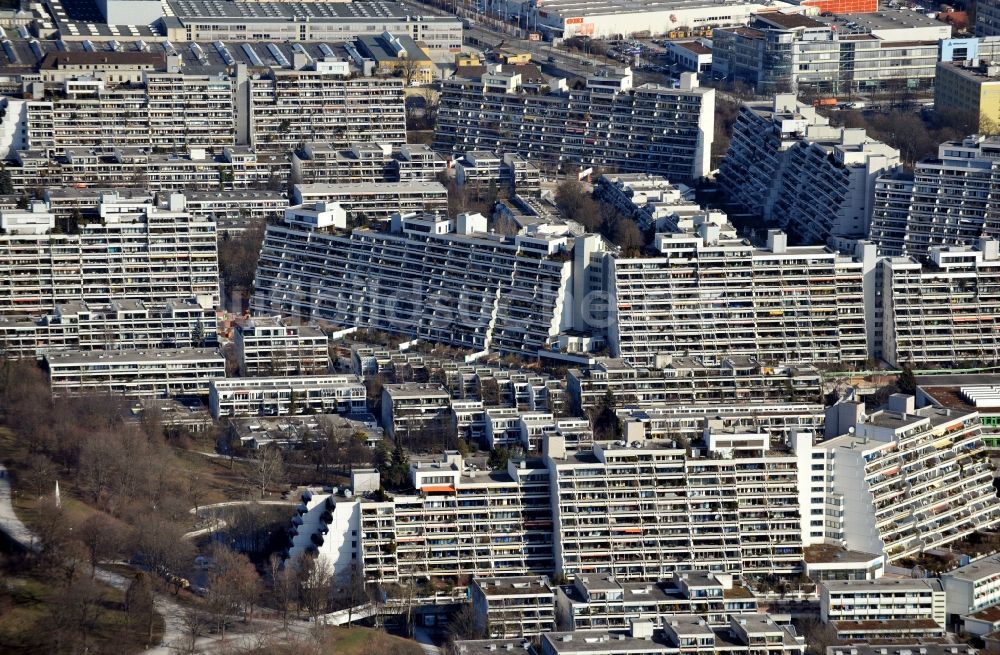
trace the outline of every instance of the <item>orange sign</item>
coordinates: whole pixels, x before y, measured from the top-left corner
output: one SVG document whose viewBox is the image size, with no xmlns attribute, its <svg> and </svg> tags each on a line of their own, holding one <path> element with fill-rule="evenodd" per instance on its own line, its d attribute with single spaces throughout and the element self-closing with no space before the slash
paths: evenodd
<svg viewBox="0 0 1000 655">
<path fill-rule="evenodd" d="M 583 24 L 583 17 L 576 17 L 574 18 L 565 18 L 565 25 Z"/>
</svg>

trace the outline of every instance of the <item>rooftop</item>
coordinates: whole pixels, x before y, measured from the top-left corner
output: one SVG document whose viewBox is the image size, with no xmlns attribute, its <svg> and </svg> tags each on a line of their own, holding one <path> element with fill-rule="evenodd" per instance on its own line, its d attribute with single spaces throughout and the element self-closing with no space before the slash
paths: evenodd
<svg viewBox="0 0 1000 655">
<path fill-rule="evenodd" d="M 808 563 L 866 563 L 881 557 L 881 555 L 850 550 L 838 546 L 826 544 L 814 544 L 804 548 L 804 560 Z"/>
<path fill-rule="evenodd" d="M 159 361 L 170 361 L 174 362 L 189 361 L 222 360 L 221 354 L 215 348 L 179 348 L 175 349 L 139 350 L 104 351 L 74 351 L 62 353 L 48 353 L 45 358 L 49 366 L 61 366 L 94 365 L 100 363 L 115 363 L 124 364 L 133 362 L 144 363 Z"/>
</svg>

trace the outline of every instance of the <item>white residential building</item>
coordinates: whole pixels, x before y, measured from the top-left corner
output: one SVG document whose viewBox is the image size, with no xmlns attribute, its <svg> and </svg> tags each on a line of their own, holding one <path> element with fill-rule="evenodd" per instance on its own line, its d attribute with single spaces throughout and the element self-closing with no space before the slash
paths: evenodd
<svg viewBox="0 0 1000 655">
<path fill-rule="evenodd" d="M 728 199 L 742 210 L 762 217 L 768 225 L 780 226 L 788 231 L 793 243 L 824 244 L 829 237 L 864 238 L 868 233 L 875 193 L 876 178 L 899 165 L 899 151 L 871 138 L 861 129 L 835 128 L 812 107 L 796 100 L 795 94 L 777 94 L 772 101 L 743 104 L 737 119 L 727 155 L 720 167 L 719 184 Z"/>
<path fill-rule="evenodd" d="M 677 180 L 697 179 L 709 173 L 714 116 L 715 90 L 698 86 L 698 77 L 692 73 L 683 73 L 679 89 L 652 84 L 633 86 L 631 69 L 589 75 L 584 89 L 570 89 L 564 80 L 547 81 L 534 66 L 491 65 L 485 73 L 471 77 L 458 76 L 443 83 L 434 141 L 435 150 L 458 152 L 481 150 L 519 154 L 540 165 L 553 167 L 571 163 L 583 167 L 598 165 L 626 172 L 636 171 L 658 173 Z"/>
<path fill-rule="evenodd" d="M 637 365 L 653 365 L 660 355 L 695 356 L 716 360 L 729 356 L 745 356 L 759 359 L 763 364 L 833 362 L 859 365 L 869 357 L 869 338 L 865 310 L 865 273 L 874 268 L 874 247 L 860 247 L 861 259 L 842 255 L 820 246 L 787 246 L 787 235 L 772 229 L 766 248 L 756 248 L 748 241 L 724 235 L 727 225 L 706 214 L 690 231 L 656 234 L 656 256 L 626 257 L 604 254 L 602 266 L 609 295 L 609 338 L 613 354 Z"/>
<path fill-rule="evenodd" d="M 991 528 L 1000 523 L 1000 502 L 992 487 L 993 473 L 983 447 L 977 413 L 931 406 L 915 410 L 913 396 L 892 395 L 887 409 L 865 414 L 864 404 L 846 403 L 839 409 L 854 416 L 852 431 L 813 445 L 810 438 L 794 442 L 801 468 L 811 476 L 800 492 L 804 521 L 808 519 L 808 543 L 837 542 L 852 550 L 885 555 L 889 563 L 952 543 L 978 530 Z"/>
<path fill-rule="evenodd" d="M 106 303 L 118 299 L 140 300 L 207 297 L 211 306 L 219 305 L 218 270 L 215 224 L 209 220 L 192 218 L 185 208 L 184 195 L 172 194 L 167 203 L 160 205 L 144 201 L 129 201 L 108 193 L 101 198 L 100 221 L 81 224 L 75 234 L 53 233 L 56 218 L 37 202 L 28 210 L 0 210 L 0 278 L 8 282 L 0 286 L 0 313 L 34 314 L 51 311 L 57 304 L 77 301 Z"/>
<path fill-rule="evenodd" d="M 508 576 L 502 577 L 475 577 L 468 589 L 477 627 L 489 638 L 533 637 L 555 629 L 555 598 L 556 592 L 546 576 Z"/>
<path fill-rule="evenodd" d="M 882 329 L 881 357 L 895 365 L 912 364 L 942 364 L 960 367 L 973 362 L 993 363 L 1000 359 L 1000 241 L 983 239 L 977 247 L 932 247 L 926 258 L 899 257 L 884 259 L 881 264 L 883 285 L 881 297 Z"/>
<path fill-rule="evenodd" d="M 258 316 L 236 320 L 233 341 L 241 375 L 246 377 L 263 376 L 308 376 L 325 374 L 329 369 L 328 337 L 318 328 L 283 319 L 279 316 Z"/>
<path fill-rule="evenodd" d="M 251 311 L 296 316 L 300 319 L 393 332 L 480 351 L 532 353 L 551 347 L 562 330 L 572 327 L 573 318 L 569 309 L 572 263 L 569 253 L 578 241 L 597 237 L 577 237 L 563 226 L 544 225 L 511 237 L 488 232 L 484 216 L 463 214 L 452 220 L 433 215 L 395 215 L 388 230 L 358 229 L 349 232 L 331 227 L 316 228 L 286 222 L 269 225 L 257 272 Z"/>
<path fill-rule="evenodd" d="M 174 396 L 203 396 L 209 393 L 209 385 L 225 377 L 225 360 L 216 349 L 181 348 L 176 349 L 101 351 L 47 353 L 44 358 L 53 395 L 108 394 L 114 395 L 167 397 Z"/>
<path fill-rule="evenodd" d="M 445 212 L 448 208 L 446 187 L 436 181 L 411 181 L 407 182 L 383 182 L 312 184 L 296 184 L 293 193 L 293 201 L 302 204 L 321 202 L 337 204 L 360 224 L 362 217 L 371 221 L 388 219 L 395 213 Z"/>
<path fill-rule="evenodd" d="M 323 375 L 325 376 L 232 378 L 214 381 L 209 390 L 209 407 L 214 418 L 241 416 L 274 416 L 311 413 L 364 414 L 368 411 L 366 389 L 359 377 L 351 375 Z"/>
<path fill-rule="evenodd" d="M 996 163 L 1000 157 L 1000 137 L 973 136 L 960 141 L 942 143 L 936 156 L 917 163 L 911 176 L 886 175 L 878 179 L 870 239 L 878 245 L 880 254 L 891 256 L 907 255 L 924 258 L 937 246 L 974 246 L 982 239 L 1000 239 L 1000 213 L 988 190 L 1000 182 L 1000 168 Z"/>
<path fill-rule="evenodd" d="M 939 637 L 944 635 L 946 625 L 946 608 L 945 593 L 940 581 L 932 579 L 892 578 L 883 577 L 877 580 L 825 581 L 819 585 L 821 621 L 832 625 L 841 639 L 870 639 Z"/>
<path fill-rule="evenodd" d="M 946 608 L 949 615 L 966 616 L 1000 604 L 1000 555 L 993 554 L 977 560 L 941 575 L 941 579 L 947 598 Z"/>
</svg>

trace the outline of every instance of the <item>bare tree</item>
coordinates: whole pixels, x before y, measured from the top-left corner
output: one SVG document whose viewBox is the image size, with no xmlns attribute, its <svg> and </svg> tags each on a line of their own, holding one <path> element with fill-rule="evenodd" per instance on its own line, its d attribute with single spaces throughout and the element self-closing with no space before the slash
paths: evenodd
<svg viewBox="0 0 1000 655">
<path fill-rule="evenodd" d="M 118 554 L 121 545 L 124 540 L 124 531 L 118 522 L 103 514 L 94 514 L 76 527 L 75 534 L 76 538 L 80 540 L 87 550 L 91 567 L 91 577 L 93 578 L 96 572 L 96 568 L 102 561 L 112 558 Z"/>
<path fill-rule="evenodd" d="M 298 586 L 301 604 L 307 611 L 310 617 L 314 621 L 325 611 L 329 604 L 331 582 L 333 574 L 333 568 L 325 556 L 314 557 L 307 554 L 299 558 L 296 563 L 298 567 Z"/>
<path fill-rule="evenodd" d="M 230 617 L 241 611 L 248 622 L 252 622 L 252 610 L 259 598 L 261 590 L 260 580 L 252 563 L 243 555 L 221 545 L 217 545 L 212 551 L 213 561 L 213 569 L 208 579 L 207 607 L 224 639 L 226 626 Z"/>
<path fill-rule="evenodd" d="M 271 598 L 282 618 L 283 627 L 287 630 L 288 624 L 288 617 L 290 606 L 297 592 L 295 570 L 291 567 L 283 567 L 281 557 L 275 552 L 269 559 L 268 563 L 269 573 L 271 580 Z"/>
<path fill-rule="evenodd" d="M 154 597 L 151 580 L 145 572 L 139 571 L 130 584 L 125 595 L 125 609 L 129 625 L 144 628 L 147 645 L 152 639 L 152 634 L 155 616 Z"/>
<path fill-rule="evenodd" d="M 253 488 L 259 489 L 261 498 L 265 497 L 268 487 L 273 484 L 278 484 L 284 480 L 284 462 L 282 452 L 277 448 L 268 447 L 257 449 L 249 464 L 249 482 Z"/>
</svg>

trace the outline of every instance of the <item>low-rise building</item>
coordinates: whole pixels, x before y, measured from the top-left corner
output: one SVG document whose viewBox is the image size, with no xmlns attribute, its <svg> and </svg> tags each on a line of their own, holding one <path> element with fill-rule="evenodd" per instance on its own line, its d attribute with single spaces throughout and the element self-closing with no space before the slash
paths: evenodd
<svg viewBox="0 0 1000 655">
<path fill-rule="evenodd" d="M 424 144 L 402 144 L 356 143 L 345 149 L 335 145 L 310 142 L 292 153 L 292 173 L 300 184 L 349 184 L 432 181 L 447 167 L 444 159 Z"/>
<path fill-rule="evenodd" d="M 370 447 L 374 447 L 382 437 L 382 432 L 373 416 L 369 414 L 348 415 L 324 414 L 315 414 L 304 416 L 233 418 L 229 419 L 229 433 L 231 441 L 239 442 L 243 447 L 252 450 L 270 447 L 278 447 L 286 450 L 300 448 L 306 443 L 321 441 L 332 436 L 346 440 L 353 439 Z"/>
<path fill-rule="evenodd" d="M 1000 555 L 991 555 L 942 574 L 940 578 L 947 597 L 946 609 L 949 616 L 964 616 L 1000 604 Z"/>
<path fill-rule="evenodd" d="M 212 415 L 217 419 L 224 417 L 276 416 L 317 413 L 332 413 L 348 415 L 364 414 L 368 412 L 366 389 L 360 378 L 352 375 L 327 375 L 306 377 L 278 377 L 232 378 L 214 381 L 209 390 L 209 404 Z"/>
<path fill-rule="evenodd" d="M 883 577 L 877 580 L 827 581 L 819 584 L 821 620 L 833 626 L 841 639 L 878 639 L 893 638 L 915 639 L 944 636 L 946 623 L 946 608 L 945 593 L 939 580 Z"/>
<path fill-rule="evenodd" d="M 310 376 L 326 374 L 329 369 L 328 337 L 317 327 L 299 324 L 278 316 L 256 316 L 237 320 L 234 327 L 234 345 L 242 377 L 267 376 Z"/>
<path fill-rule="evenodd" d="M 48 353 L 44 358 L 53 395 L 105 394 L 128 396 L 174 397 L 179 396 L 203 396 L 209 393 L 210 384 L 225 378 L 225 358 L 214 348 L 176 348 L 171 349 L 74 352 Z"/>
<path fill-rule="evenodd" d="M 297 204 L 306 204 L 318 202 L 335 203 L 352 216 L 359 225 L 362 217 L 372 221 L 389 219 L 393 214 L 402 213 L 445 212 L 447 208 L 447 189 L 437 181 L 413 181 L 396 183 L 324 184 L 299 184 L 294 186 L 293 201 Z"/>
<path fill-rule="evenodd" d="M 384 384 L 381 401 L 382 423 L 388 434 L 396 439 L 419 436 L 426 431 L 445 430 L 451 422 L 449 414 L 451 397 L 441 385 L 421 383 Z"/>
<path fill-rule="evenodd" d="M 546 577 L 514 576 L 508 577 L 474 578 L 469 589 L 470 599 L 478 629 L 489 638 L 505 639 L 519 637 L 531 638 L 555 629 L 555 592 Z"/>
<path fill-rule="evenodd" d="M 561 630 L 606 630 L 614 632 L 627 632 L 634 621 L 651 621 L 657 624 L 672 614 L 695 614 L 703 616 L 711 626 L 726 626 L 731 615 L 758 613 L 758 603 L 752 592 L 734 581 L 731 576 L 694 570 L 677 572 L 661 582 L 620 582 L 610 577 L 598 575 L 578 575 L 571 584 L 558 586 L 556 599 L 558 624 Z"/>
</svg>

